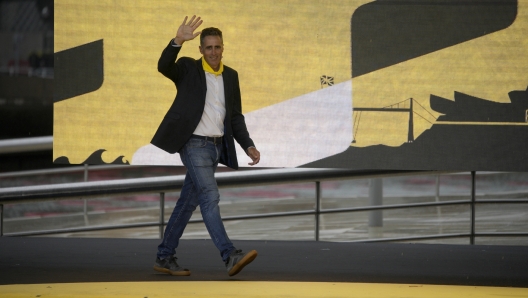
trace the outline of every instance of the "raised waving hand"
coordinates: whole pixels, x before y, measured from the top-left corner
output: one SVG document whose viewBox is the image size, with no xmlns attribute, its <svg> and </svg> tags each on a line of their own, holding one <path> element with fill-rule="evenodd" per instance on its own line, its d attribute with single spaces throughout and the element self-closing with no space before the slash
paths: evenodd
<svg viewBox="0 0 528 298">
<path fill-rule="evenodd" d="M 188 17 L 186 16 L 182 23 L 179 27 L 175 39 L 174 37 L 174 42 L 179 45 L 181 45 L 186 41 L 194 39 L 197 36 L 201 33 L 201 31 L 197 32 L 194 32 L 202 23 L 203 22 L 200 17 L 196 17 L 194 14 L 191 19 L 187 22 Z"/>
</svg>

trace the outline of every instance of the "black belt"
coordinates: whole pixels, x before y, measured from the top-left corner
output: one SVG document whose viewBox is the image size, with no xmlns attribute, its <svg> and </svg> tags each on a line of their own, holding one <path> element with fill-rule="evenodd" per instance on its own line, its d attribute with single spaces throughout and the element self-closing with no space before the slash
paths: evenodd
<svg viewBox="0 0 528 298">
<path fill-rule="evenodd" d="M 202 136 L 193 134 L 190 138 L 201 139 L 212 142 L 215 144 L 221 144 L 222 142 L 222 136 L 218 137 L 216 137 Z"/>
</svg>

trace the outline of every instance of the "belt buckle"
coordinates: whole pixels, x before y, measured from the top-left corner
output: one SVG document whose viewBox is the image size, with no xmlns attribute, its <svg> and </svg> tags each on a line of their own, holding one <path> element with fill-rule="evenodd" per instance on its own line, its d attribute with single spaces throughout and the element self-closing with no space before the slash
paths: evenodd
<svg viewBox="0 0 528 298">
<path fill-rule="evenodd" d="M 210 141 L 214 143 L 215 145 L 220 143 L 222 138 L 222 137 L 206 136 L 204 137 L 203 137 L 206 141 Z"/>
</svg>

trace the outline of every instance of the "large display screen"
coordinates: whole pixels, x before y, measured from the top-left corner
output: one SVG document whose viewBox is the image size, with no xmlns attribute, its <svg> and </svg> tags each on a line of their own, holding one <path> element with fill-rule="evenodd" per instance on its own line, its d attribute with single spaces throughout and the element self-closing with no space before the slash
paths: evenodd
<svg viewBox="0 0 528 298">
<path fill-rule="evenodd" d="M 528 5 L 528 1 L 453 0 L 315 1 L 253 1 L 93 1 L 55 0 L 55 58 L 54 163 L 92 164 L 182 165 L 178 154 L 169 154 L 149 143 L 174 99 L 176 91 L 174 84 L 157 71 L 157 61 L 185 16 L 199 15 L 204 21 L 201 28 L 216 27 L 222 29 L 224 46 L 223 63 L 238 71 L 242 96 L 242 106 L 249 132 L 261 154 L 260 167 L 306 167 L 375 169 L 528 171 Z M 198 38 L 184 44 L 179 56 L 200 58 Z M 250 160 L 241 148 L 236 148 L 240 166 L 246 165 Z"/>
</svg>

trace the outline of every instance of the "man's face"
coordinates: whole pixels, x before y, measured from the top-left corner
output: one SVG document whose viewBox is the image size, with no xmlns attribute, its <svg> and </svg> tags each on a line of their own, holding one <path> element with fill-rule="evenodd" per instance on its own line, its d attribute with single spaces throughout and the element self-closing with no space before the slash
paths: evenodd
<svg viewBox="0 0 528 298">
<path fill-rule="evenodd" d="M 200 52 L 204 57 L 206 62 L 216 71 L 218 70 L 222 58 L 223 50 L 223 44 L 222 39 L 218 36 L 213 36 L 209 35 L 204 38 L 203 43 L 199 46 Z"/>
</svg>

